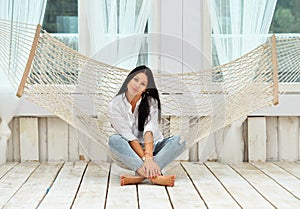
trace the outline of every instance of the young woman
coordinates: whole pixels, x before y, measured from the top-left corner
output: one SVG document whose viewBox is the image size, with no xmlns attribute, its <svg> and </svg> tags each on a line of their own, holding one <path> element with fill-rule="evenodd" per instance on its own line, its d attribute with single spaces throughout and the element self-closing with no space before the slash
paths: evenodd
<svg viewBox="0 0 300 209">
<path fill-rule="evenodd" d="M 158 90 L 157 90 L 151 70 L 145 66 L 138 66 L 129 73 L 118 93 L 109 104 L 109 115 L 112 126 L 117 133 L 109 137 L 109 148 L 115 162 L 122 167 L 135 171 L 136 176 L 124 175 L 120 175 L 121 185 L 134 184 L 140 183 L 148 178 L 152 183 L 165 186 L 174 186 L 176 175 L 162 176 L 161 170 L 183 152 L 185 148 L 185 141 L 181 142 L 179 136 L 174 136 L 164 139 L 159 129 L 159 122 L 161 115 L 161 107 Z"/>
</svg>

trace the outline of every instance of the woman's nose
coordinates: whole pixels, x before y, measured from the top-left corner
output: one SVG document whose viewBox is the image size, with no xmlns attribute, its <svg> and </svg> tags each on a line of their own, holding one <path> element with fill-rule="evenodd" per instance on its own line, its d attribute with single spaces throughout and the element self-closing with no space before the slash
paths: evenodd
<svg viewBox="0 0 300 209">
<path fill-rule="evenodd" d="M 137 89 L 142 85 L 138 83 L 137 84 L 136 82 L 135 86 Z"/>
</svg>

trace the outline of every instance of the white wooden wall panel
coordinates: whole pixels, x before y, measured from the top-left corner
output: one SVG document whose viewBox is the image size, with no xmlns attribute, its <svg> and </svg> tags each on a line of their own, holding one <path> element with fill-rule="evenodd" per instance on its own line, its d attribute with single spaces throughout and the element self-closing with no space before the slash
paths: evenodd
<svg viewBox="0 0 300 209">
<path fill-rule="evenodd" d="M 90 139 L 84 134 L 78 131 L 71 126 L 69 126 L 69 160 L 73 159 L 78 160 L 86 160 L 86 161 L 90 160 L 90 156 L 89 156 L 91 144 L 90 146 Z"/>
<path fill-rule="evenodd" d="M 197 117 L 194 117 L 189 120 L 190 125 L 189 130 L 189 136 L 192 138 L 187 140 L 195 140 L 198 131 L 197 130 L 197 126 L 195 125 L 200 119 Z M 199 159 L 199 152 L 200 146 L 199 148 L 199 143 L 195 143 L 189 150 L 189 161 L 193 161 L 191 162 L 198 161 Z M 191 146 L 189 143 L 188 146 Z"/>
<path fill-rule="evenodd" d="M 83 134 L 79 132 L 78 135 L 79 139 L 78 144 L 79 142 L 79 153 L 80 159 L 85 160 L 91 160 L 90 157 L 87 152 L 91 151 L 90 150 L 90 144 L 89 140 L 86 135 Z M 83 141 L 85 144 L 86 145 L 82 145 Z M 88 144 L 85 143 L 89 142 L 88 143 Z"/>
<path fill-rule="evenodd" d="M 300 160 L 300 121 L 299 121 L 299 125 L 298 128 L 299 126 L 298 131 L 298 160 Z M 300 120 L 299 117 L 298 120 L 299 120 Z"/>
<path fill-rule="evenodd" d="M 224 139 L 224 129 L 221 129 L 219 130 L 214 133 L 215 139 L 216 149 L 215 147 L 216 153 L 216 159 L 219 161 L 221 161 L 220 156 L 219 156 L 222 151 L 222 147 Z"/>
<path fill-rule="evenodd" d="M 19 129 L 19 118 L 13 118 L 13 126 L 12 130 L 13 146 L 13 157 L 15 162 L 19 162 L 20 160 L 20 137 L 19 132 L 20 134 Z"/>
<path fill-rule="evenodd" d="M 266 120 L 266 124 L 267 142 L 267 154 L 266 152 L 267 157 L 267 161 L 277 161 L 278 159 L 278 118 L 276 117 L 267 117 Z"/>
<path fill-rule="evenodd" d="M 47 118 L 39 118 L 38 130 L 39 132 L 39 152 L 40 162 L 46 162 L 48 159 L 47 141 Z"/>
<path fill-rule="evenodd" d="M 78 135 L 77 130 L 73 127 L 69 125 L 68 128 L 69 139 L 68 140 L 68 160 L 70 161 L 74 161 L 79 160 L 79 150 Z"/>
<path fill-rule="evenodd" d="M 99 162 L 101 161 L 105 162 L 109 161 L 109 158 L 107 154 L 107 149 L 105 146 L 104 148 L 98 144 L 98 143 L 93 140 L 91 140 L 90 145 L 90 152 L 92 157 L 93 155 L 93 159 Z M 105 127 L 110 127 L 110 122 L 107 122 L 103 123 L 104 128 Z M 108 138 L 106 139 L 102 139 L 104 140 L 108 140 Z"/>
<path fill-rule="evenodd" d="M 198 151 L 198 157 L 197 161 L 204 162 L 208 160 L 213 160 L 217 159 L 217 149 L 216 140 L 218 136 L 219 132 L 217 135 L 215 131 L 214 133 L 210 133 L 208 137 L 201 139 L 198 143 L 198 148 L 197 153 Z M 196 134 L 198 131 L 195 129 L 191 129 L 192 134 Z M 197 119 L 200 121 L 202 118 Z"/>
<path fill-rule="evenodd" d="M 217 159 L 217 151 L 216 153 L 217 146 L 215 138 L 215 134 L 213 133 L 211 133 L 208 137 L 200 140 L 198 144 L 199 147 L 198 151 L 199 159 L 197 159 L 201 162 L 204 162 L 208 160 L 212 160 L 212 161 Z"/>
<path fill-rule="evenodd" d="M 265 117 L 249 117 L 248 120 L 248 145 L 249 161 L 252 162 L 262 161 L 266 161 L 266 121 Z"/>
<path fill-rule="evenodd" d="M 62 120 L 58 118 L 48 118 L 47 125 L 47 129 L 48 129 L 47 133 L 48 141 L 48 160 L 51 161 L 58 161 L 62 160 L 63 161 L 67 161 L 68 159 L 68 124 Z"/>
<path fill-rule="evenodd" d="M 13 158 L 13 135 L 11 134 L 7 142 L 7 150 L 6 148 L 7 161 L 10 162 L 14 161 Z M 9 127 L 11 131 L 13 128 L 13 118 L 9 124 Z M 0 124 L 1 122 L 1 116 L 0 118 Z"/>
<path fill-rule="evenodd" d="M 172 116 L 171 118 L 170 116 L 170 136 L 177 135 L 179 135 L 181 138 L 181 140 L 188 140 L 186 136 L 185 137 L 186 133 L 190 131 L 189 128 L 189 121 L 183 122 L 182 121 L 181 117 L 176 116 Z M 188 152 L 189 152 L 188 150 L 185 152 L 176 159 L 177 160 L 188 160 L 189 156 Z"/>
<path fill-rule="evenodd" d="M 60 119 L 51 117 L 33 118 L 20 118 L 16 117 L 11 121 L 12 134 L 12 138 L 9 144 L 9 151 L 7 154 L 7 161 L 14 161 L 36 160 L 45 161 L 55 161 L 59 160 L 70 161 L 75 161 L 79 159 L 90 160 L 89 155 L 94 160 L 107 161 L 107 157 L 106 152 L 93 145 L 85 135 L 79 133 L 79 136 L 77 136 L 76 130 Z M 265 160 L 269 161 L 288 160 L 288 161 L 299 160 L 300 146 L 299 117 L 275 116 L 277 117 L 249 117 L 248 122 L 243 125 L 245 134 L 249 140 L 247 143 L 248 149 L 245 150 L 245 159 L 247 162 L 249 156 L 249 161 L 260 161 Z M 185 153 L 181 160 L 198 160 L 203 161 L 216 159 L 220 160 L 219 154 L 222 148 L 218 145 L 224 140 L 223 129 L 211 135 L 209 139 L 205 139 L 200 142 L 200 146 Z M 177 129 L 179 117 L 171 116 L 168 125 L 171 129 L 171 134 L 179 134 L 183 135 L 186 131 L 192 133 L 197 131 L 193 127 L 183 126 L 184 132 L 175 133 L 173 130 Z M 77 137 L 82 141 L 87 142 L 86 147 L 88 154 L 82 149 L 78 142 Z M 29 135 L 25 132 L 30 132 L 35 137 L 29 137 L 29 140 L 25 140 Z M 208 150 L 212 150 L 214 153 L 208 153 Z M 20 149 L 23 152 L 20 154 Z"/>
<path fill-rule="evenodd" d="M 218 146 L 220 146 L 218 154 L 218 158 L 220 162 L 227 163 L 231 162 L 236 163 L 241 162 L 243 161 L 244 153 L 244 149 L 243 128 L 243 124 L 245 121 L 243 117 L 232 123 L 223 128 L 223 140 L 221 144 Z"/>
<path fill-rule="evenodd" d="M 244 161 L 248 162 L 249 158 L 248 160 L 248 127 L 247 123 L 248 125 L 248 120 L 247 118 L 243 124 L 243 132 L 244 148 L 244 154 L 243 161 Z"/>
<path fill-rule="evenodd" d="M 38 118 L 20 118 L 19 124 L 20 128 L 20 152 L 21 160 L 22 162 L 27 161 L 39 161 L 39 145 L 38 140 L 39 142 L 38 131 Z"/>
<path fill-rule="evenodd" d="M 291 161 L 298 160 L 299 154 L 299 118 L 295 116 L 282 116 L 284 117 L 279 117 L 278 122 L 278 135 L 279 155 L 279 160 L 289 160 Z"/>
<path fill-rule="evenodd" d="M 91 147 L 90 145 L 90 153 L 93 158 L 93 160 L 96 160 L 97 162 L 102 161 L 107 162 L 108 158 L 106 151 L 107 153 L 107 151 L 102 148 L 102 147 L 97 144 L 92 140 L 90 142 Z"/>
</svg>

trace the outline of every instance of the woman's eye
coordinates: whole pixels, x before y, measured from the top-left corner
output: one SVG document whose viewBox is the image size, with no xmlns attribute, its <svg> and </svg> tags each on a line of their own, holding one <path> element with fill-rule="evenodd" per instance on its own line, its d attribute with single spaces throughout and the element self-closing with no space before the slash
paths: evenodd
<svg viewBox="0 0 300 209">
<path fill-rule="evenodd" d="M 144 86 L 146 86 L 146 84 L 144 83 L 141 84 Z"/>
</svg>

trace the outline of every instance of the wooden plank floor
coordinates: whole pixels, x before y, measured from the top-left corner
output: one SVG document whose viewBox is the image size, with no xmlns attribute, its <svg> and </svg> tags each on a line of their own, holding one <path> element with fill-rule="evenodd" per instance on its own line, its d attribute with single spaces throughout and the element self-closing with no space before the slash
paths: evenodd
<svg viewBox="0 0 300 209">
<path fill-rule="evenodd" d="M 97 165 L 92 162 L 73 162 L 23 163 L 9 163 L 0 165 L 0 208 L 49 208 L 53 209 L 72 208 L 123 208 L 142 208 L 187 208 L 268 208 L 300 208 L 300 162 L 257 163 L 225 164 L 214 162 L 201 163 L 183 162 L 175 166 L 166 173 L 175 174 L 177 177 L 175 187 L 165 187 L 152 185 L 148 182 L 139 185 L 119 186 L 119 175 L 130 172 L 122 169 L 114 164 L 105 164 Z"/>
</svg>

